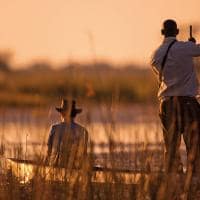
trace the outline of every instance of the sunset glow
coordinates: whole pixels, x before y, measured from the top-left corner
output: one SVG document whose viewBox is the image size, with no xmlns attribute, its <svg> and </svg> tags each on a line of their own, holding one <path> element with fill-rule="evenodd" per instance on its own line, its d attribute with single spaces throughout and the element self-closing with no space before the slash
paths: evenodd
<svg viewBox="0 0 200 200">
<path fill-rule="evenodd" d="M 1 26 L 0 33 L 0 50 L 9 49 L 14 52 L 16 63 L 21 64 L 29 62 L 35 59 L 46 59 L 58 63 L 65 62 L 70 60 L 87 61 L 95 58 L 111 61 L 116 63 L 133 62 L 147 65 L 152 51 L 158 45 L 162 38 L 160 35 L 160 27 L 163 20 L 167 18 L 175 18 L 185 33 L 189 24 L 200 24 L 199 20 L 200 14 L 199 15 L 200 0 L 155 0 L 151 1 L 147 0 L 86 0 L 45 0 L 41 1 L 37 0 L 9 0 L 7 1 L 1 1 L 0 12 L 0 22 Z M 198 31 L 195 36 L 200 41 Z"/>
</svg>

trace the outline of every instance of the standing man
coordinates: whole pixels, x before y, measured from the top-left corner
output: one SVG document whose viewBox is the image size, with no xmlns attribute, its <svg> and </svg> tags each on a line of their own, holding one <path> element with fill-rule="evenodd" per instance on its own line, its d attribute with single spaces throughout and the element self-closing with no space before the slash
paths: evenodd
<svg viewBox="0 0 200 200">
<path fill-rule="evenodd" d="M 60 107 L 56 107 L 56 109 L 60 114 L 61 118 L 61 122 L 53 125 L 50 132 L 48 141 L 48 145 L 47 160 L 49 164 L 63 167 L 72 168 L 76 167 L 79 168 L 83 165 L 86 160 L 87 152 L 88 137 L 88 133 L 86 129 L 79 124 L 75 122 L 75 118 L 78 114 L 82 112 L 82 109 L 76 109 L 76 102 L 73 100 L 71 105 L 67 100 L 63 99 Z"/>
<path fill-rule="evenodd" d="M 169 19 L 164 21 L 161 32 L 164 37 L 164 41 L 154 53 L 152 60 L 153 71 L 156 73 L 159 79 L 159 87 L 158 96 L 160 103 L 160 113 L 159 113 L 163 128 L 163 133 L 166 151 L 165 156 L 165 168 L 166 172 L 178 172 L 182 171 L 182 165 L 180 155 L 181 134 L 183 134 L 184 141 L 186 145 L 187 153 L 187 169 L 191 169 L 192 173 L 196 171 L 199 160 L 199 154 L 200 114 L 200 106 L 195 97 L 198 91 L 198 83 L 196 71 L 194 70 L 193 57 L 200 56 L 200 45 L 196 43 L 195 39 L 191 37 L 185 42 L 176 40 L 176 36 L 180 33 L 176 23 L 174 20 Z"/>
</svg>

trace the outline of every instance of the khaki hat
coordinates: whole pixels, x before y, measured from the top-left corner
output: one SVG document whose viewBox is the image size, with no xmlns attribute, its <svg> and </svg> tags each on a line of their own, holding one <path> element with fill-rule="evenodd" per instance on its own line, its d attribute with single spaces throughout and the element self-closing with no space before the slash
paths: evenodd
<svg viewBox="0 0 200 200">
<path fill-rule="evenodd" d="M 78 114 L 82 112 L 82 109 L 78 108 L 76 108 L 76 102 L 74 99 L 71 104 L 71 110 L 70 117 L 72 117 L 72 118 L 76 116 Z M 56 107 L 56 110 L 61 113 L 62 113 L 66 112 L 69 108 L 69 105 L 67 100 L 66 99 L 62 99 L 61 104 L 61 106 L 60 107 Z"/>
<path fill-rule="evenodd" d="M 70 115 L 72 118 L 76 116 L 78 114 L 82 112 L 82 109 L 78 108 L 76 108 L 76 102 L 74 99 L 72 102 L 71 113 L 71 115 Z"/>
<path fill-rule="evenodd" d="M 59 107 L 54 108 L 59 112 L 61 113 L 67 111 L 69 108 L 68 101 L 66 99 L 62 99 L 61 104 L 61 106 Z"/>
</svg>

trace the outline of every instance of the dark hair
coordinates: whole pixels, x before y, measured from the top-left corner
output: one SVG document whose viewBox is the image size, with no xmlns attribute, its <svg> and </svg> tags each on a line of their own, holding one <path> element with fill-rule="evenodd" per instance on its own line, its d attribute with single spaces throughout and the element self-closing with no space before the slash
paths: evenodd
<svg viewBox="0 0 200 200">
<path fill-rule="evenodd" d="M 177 35 L 179 30 L 178 30 L 176 21 L 171 19 L 168 19 L 164 21 L 163 24 L 162 34 L 166 36 L 172 36 Z"/>
</svg>

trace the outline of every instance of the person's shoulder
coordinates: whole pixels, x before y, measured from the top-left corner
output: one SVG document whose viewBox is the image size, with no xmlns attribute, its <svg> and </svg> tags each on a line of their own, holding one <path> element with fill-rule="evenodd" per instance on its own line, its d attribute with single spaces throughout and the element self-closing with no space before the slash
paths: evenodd
<svg viewBox="0 0 200 200">
<path fill-rule="evenodd" d="M 155 48 L 154 48 L 153 52 L 154 54 L 158 52 L 159 51 L 161 51 L 159 50 L 163 48 L 163 44 L 160 44 L 160 45 Z"/>
<path fill-rule="evenodd" d="M 156 48 L 154 50 L 151 57 L 152 59 L 155 58 L 161 54 L 162 54 L 165 49 L 165 45 L 163 43 L 161 44 Z"/>
<path fill-rule="evenodd" d="M 174 52 L 175 50 L 178 54 L 186 56 L 190 56 L 191 57 L 194 52 L 196 52 L 197 49 L 198 51 L 198 55 L 199 53 L 198 45 L 193 42 L 189 41 L 177 41 L 177 45 L 176 43 L 174 47 Z"/>
<path fill-rule="evenodd" d="M 78 123 L 74 123 L 74 127 L 79 130 L 84 132 L 85 130 L 87 133 L 87 129 L 85 127 Z"/>
<path fill-rule="evenodd" d="M 64 125 L 64 123 L 62 122 L 58 122 L 60 123 L 56 123 L 51 126 L 52 129 L 55 129 Z"/>
<path fill-rule="evenodd" d="M 192 47 L 197 45 L 193 42 L 189 41 L 178 41 L 176 42 L 177 46 L 188 47 Z"/>
<path fill-rule="evenodd" d="M 150 57 L 150 65 L 153 67 L 157 67 L 159 62 L 160 57 L 162 57 L 163 53 L 164 45 L 162 44 L 160 45 L 156 48 L 155 48 Z"/>
</svg>

